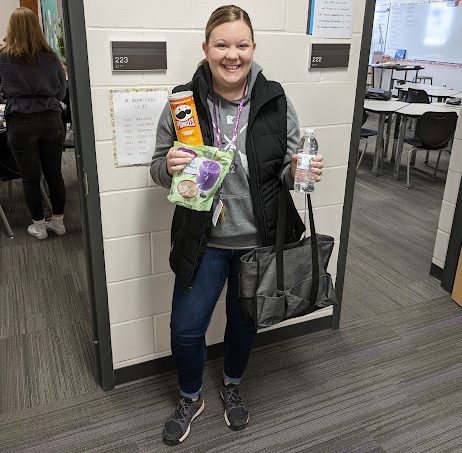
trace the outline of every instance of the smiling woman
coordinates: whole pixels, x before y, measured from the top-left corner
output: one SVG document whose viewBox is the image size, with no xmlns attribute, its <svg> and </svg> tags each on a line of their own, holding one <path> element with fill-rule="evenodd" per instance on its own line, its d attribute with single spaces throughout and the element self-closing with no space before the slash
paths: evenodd
<svg viewBox="0 0 462 453">
<path fill-rule="evenodd" d="M 236 99 L 241 96 L 244 90 L 253 60 L 253 56 L 256 45 L 253 40 L 253 31 L 244 20 L 224 23 L 212 29 L 206 36 L 206 40 L 202 46 L 212 74 L 212 78 L 215 92 L 227 99 Z"/>
<path fill-rule="evenodd" d="M 227 323 L 224 340 L 225 352 L 223 376 L 220 394 L 224 404 L 224 420 L 233 431 L 245 428 L 249 420 L 249 413 L 239 393 L 239 385 L 245 370 L 256 333 L 255 328 L 241 318 L 238 307 L 240 258 L 255 247 L 274 245 L 277 219 L 277 202 L 280 191 L 292 188 L 299 134 L 297 116 L 281 85 L 265 78 L 259 65 L 253 61 L 255 46 L 253 30 L 248 14 L 238 6 L 228 5 L 214 10 L 207 24 L 202 47 L 206 58 L 199 66 L 190 83 L 175 88 L 173 93 L 193 92 L 204 143 L 230 153 L 232 161 L 231 170 L 224 178 L 221 189 L 214 200 L 211 211 L 193 211 L 177 205 L 172 223 L 170 263 L 176 276 L 171 319 L 171 346 L 177 369 L 180 387 L 180 398 L 174 414 L 165 422 L 163 437 L 165 443 L 172 445 L 182 442 L 189 435 L 191 422 L 204 410 L 205 405 L 202 393 L 202 377 L 206 356 L 205 334 L 216 304 L 227 281 L 226 307 Z M 167 104 L 157 127 L 156 147 L 151 166 L 151 176 L 157 184 L 170 188 L 173 174 L 182 171 L 195 156 L 172 148 L 176 136 L 170 108 Z M 289 195 L 286 226 L 286 243 L 298 240 L 305 228 Z M 318 182 L 322 173 L 322 155 L 312 165 Z M 187 111 L 178 110 L 175 115 L 186 118 Z"/>
</svg>

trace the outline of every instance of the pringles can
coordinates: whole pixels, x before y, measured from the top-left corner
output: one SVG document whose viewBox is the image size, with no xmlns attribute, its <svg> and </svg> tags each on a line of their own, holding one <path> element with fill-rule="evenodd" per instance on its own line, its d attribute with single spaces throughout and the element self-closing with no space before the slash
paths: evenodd
<svg viewBox="0 0 462 453">
<path fill-rule="evenodd" d="M 169 95 L 168 97 L 171 113 L 177 136 L 179 142 L 193 146 L 198 146 L 204 144 L 201 132 L 195 104 L 192 91 L 183 91 Z"/>
</svg>

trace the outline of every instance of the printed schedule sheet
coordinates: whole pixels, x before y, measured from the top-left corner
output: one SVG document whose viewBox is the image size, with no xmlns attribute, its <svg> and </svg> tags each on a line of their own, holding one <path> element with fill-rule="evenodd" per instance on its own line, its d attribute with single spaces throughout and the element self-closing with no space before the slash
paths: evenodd
<svg viewBox="0 0 462 453">
<path fill-rule="evenodd" d="M 115 162 L 115 166 L 147 165 L 151 161 L 155 148 L 155 143 L 158 121 L 161 113 L 167 102 L 168 90 L 164 88 L 160 89 L 143 89 L 111 90 L 111 115 L 113 130 L 113 138 Z"/>
</svg>

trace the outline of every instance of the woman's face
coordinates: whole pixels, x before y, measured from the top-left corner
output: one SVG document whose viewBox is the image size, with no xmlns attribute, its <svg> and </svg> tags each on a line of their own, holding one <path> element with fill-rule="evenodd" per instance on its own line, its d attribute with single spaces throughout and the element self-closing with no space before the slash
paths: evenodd
<svg viewBox="0 0 462 453">
<path fill-rule="evenodd" d="M 208 43 L 203 42 L 203 49 L 211 70 L 213 77 L 214 88 L 220 90 L 230 90 L 242 88 L 244 87 L 247 75 L 250 71 L 253 59 L 253 54 L 256 46 L 252 39 L 251 30 L 244 21 L 240 20 L 222 24 L 213 29 L 210 35 Z"/>
</svg>

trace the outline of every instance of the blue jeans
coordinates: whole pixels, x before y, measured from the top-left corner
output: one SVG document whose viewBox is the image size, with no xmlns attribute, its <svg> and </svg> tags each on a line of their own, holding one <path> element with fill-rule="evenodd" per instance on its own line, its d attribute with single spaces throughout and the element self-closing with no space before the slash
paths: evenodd
<svg viewBox="0 0 462 453">
<path fill-rule="evenodd" d="M 171 346 L 177 369 L 180 387 L 180 392 L 183 397 L 192 398 L 199 396 L 202 389 L 202 378 L 206 357 L 206 348 L 205 335 L 218 299 L 227 279 L 228 283 L 226 301 L 226 309 L 227 321 L 224 339 L 225 354 L 224 361 L 224 378 L 231 383 L 239 384 L 245 370 L 257 330 L 247 322 L 241 319 L 238 306 L 240 259 L 249 250 L 229 250 L 207 247 L 189 293 L 176 278 L 173 298 L 171 320 Z"/>
</svg>

